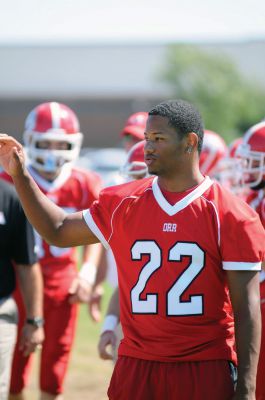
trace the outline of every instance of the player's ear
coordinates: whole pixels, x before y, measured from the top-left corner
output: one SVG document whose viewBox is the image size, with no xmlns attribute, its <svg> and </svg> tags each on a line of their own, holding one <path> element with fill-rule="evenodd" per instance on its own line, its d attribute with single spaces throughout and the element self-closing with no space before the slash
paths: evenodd
<svg viewBox="0 0 265 400">
<path fill-rule="evenodd" d="M 198 145 L 198 135 L 193 132 L 191 132 L 187 134 L 186 139 L 186 143 L 185 152 L 189 153 L 190 155 L 193 151 L 193 150 L 197 149 Z"/>
</svg>

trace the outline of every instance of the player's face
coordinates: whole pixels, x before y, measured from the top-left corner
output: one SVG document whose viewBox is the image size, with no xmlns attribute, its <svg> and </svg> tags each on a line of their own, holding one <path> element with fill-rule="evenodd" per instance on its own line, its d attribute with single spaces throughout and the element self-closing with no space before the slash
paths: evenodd
<svg viewBox="0 0 265 400">
<path fill-rule="evenodd" d="M 47 150 L 69 150 L 69 143 L 65 142 L 66 141 L 46 140 L 41 140 L 35 144 L 38 149 Z M 45 170 L 35 168 L 41 176 L 45 179 L 49 181 L 53 181 L 59 174 L 61 170 L 61 166 L 57 165 L 59 166 L 54 169 L 55 170 L 51 172 L 43 171 Z M 40 164 L 44 164 L 43 159 L 41 157 L 37 158 L 37 159 Z"/>
<path fill-rule="evenodd" d="M 69 149 L 69 145 L 67 142 L 61 141 L 56 141 L 42 140 L 38 142 L 37 143 L 37 148 L 41 149 L 54 150 L 67 150 Z"/>
<path fill-rule="evenodd" d="M 166 117 L 156 116 L 149 116 L 147 123 L 145 137 L 146 142 L 145 147 L 145 161 L 148 167 L 148 173 L 155 175 L 169 177 L 173 176 L 183 170 L 185 163 L 185 159 L 184 157 L 186 145 L 186 139 L 180 139 L 175 129 L 168 124 L 168 120 Z"/>
</svg>

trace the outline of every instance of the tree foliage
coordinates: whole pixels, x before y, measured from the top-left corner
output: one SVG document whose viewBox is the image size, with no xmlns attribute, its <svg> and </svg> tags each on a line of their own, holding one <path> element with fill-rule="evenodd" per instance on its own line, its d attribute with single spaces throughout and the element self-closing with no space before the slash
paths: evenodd
<svg viewBox="0 0 265 400">
<path fill-rule="evenodd" d="M 198 107 L 202 114 L 207 129 L 213 130 L 219 133 L 227 140 L 231 140 L 232 138 L 243 134 L 247 128 L 261 120 L 265 115 L 265 89 L 263 89 L 256 83 L 248 80 L 240 74 L 238 70 L 229 57 L 223 54 L 214 54 L 207 52 L 201 50 L 197 47 L 189 45 L 171 45 L 168 50 L 164 66 L 160 74 L 161 79 L 169 85 L 173 97 L 181 98 L 194 103 Z"/>
</svg>

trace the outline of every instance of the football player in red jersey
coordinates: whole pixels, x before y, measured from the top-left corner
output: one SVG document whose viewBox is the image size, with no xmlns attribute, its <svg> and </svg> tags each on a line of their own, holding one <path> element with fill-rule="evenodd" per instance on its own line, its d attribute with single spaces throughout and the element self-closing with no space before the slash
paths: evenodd
<svg viewBox="0 0 265 400">
<path fill-rule="evenodd" d="M 77 259 L 76 248 L 60 248 L 51 245 L 36 234 L 36 239 L 38 254 L 44 280 L 44 320 L 45 340 L 43 344 L 41 356 L 40 377 L 41 400 L 62 399 L 63 385 L 75 333 L 78 302 L 88 302 L 95 269 L 95 265 L 98 261 L 100 250 L 99 245 L 93 246 L 85 246 L 83 250 L 83 265 L 78 276 L 77 271 Z M 27 156 L 27 169 L 43 193 L 56 204 L 63 208 L 67 213 L 83 209 L 90 206 L 97 197 L 101 186 L 101 181 L 96 174 L 76 168 L 73 164 L 79 153 L 83 136 L 79 129 L 79 122 L 75 114 L 70 108 L 63 104 L 55 102 L 39 104 L 29 114 L 25 122 L 24 138 Z M 10 390 L 10 399 L 18 400 L 24 399 L 23 390 L 28 380 L 31 357 L 24 357 L 17 345 L 14 357 Z M 22 327 L 24 311 L 19 293 L 15 293 L 20 312 L 20 319 Z"/>
<path fill-rule="evenodd" d="M 259 273 L 264 255 L 265 233 L 257 213 L 246 204 L 199 171 L 199 158 L 203 137 L 203 125 L 200 115 L 194 106 L 182 100 L 171 100 L 154 107 L 149 113 L 146 129 L 145 160 L 151 177 L 104 189 L 90 209 L 70 215 L 50 201 L 39 189 L 25 169 L 23 148 L 13 137 L 0 135 L 0 161 L 3 167 L 12 177 L 23 206 L 30 221 L 43 237 L 51 243 L 61 247 L 102 242 L 106 248 L 111 247 L 117 263 L 120 295 L 120 316 L 124 337 L 119 348 L 119 358 L 114 369 L 108 392 L 109 399 L 119 400 L 160 400 L 166 398 L 170 400 L 254 400 L 256 377 L 260 340 L 260 318 Z M 238 361 L 238 379 L 236 389 L 231 375 Z"/>
<path fill-rule="evenodd" d="M 241 143 L 238 148 L 237 153 L 240 157 L 242 161 L 242 177 L 243 185 L 251 189 L 252 189 L 247 199 L 248 204 L 259 214 L 262 223 L 265 229 L 265 122 L 263 121 L 251 127 L 244 135 Z M 265 371 L 265 270 L 265 265 L 260 275 L 261 312 L 262 316 L 262 333 L 260 355 L 258 366 L 256 400 L 265 400 L 265 383 L 264 379 Z"/>
</svg>

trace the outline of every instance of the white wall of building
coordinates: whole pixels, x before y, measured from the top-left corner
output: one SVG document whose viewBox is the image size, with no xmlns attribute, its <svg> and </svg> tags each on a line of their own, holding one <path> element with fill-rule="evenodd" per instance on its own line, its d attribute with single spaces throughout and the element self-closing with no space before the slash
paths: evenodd
<svg viewBox="0 0 265 400">
<path fill-rule="evenodd" d="M 164 58 L 165 46 L 78 46 L 72 47 L 60 46 L 44 46 L 40 47 L 32 46 L 21 47 L 17 46 L 1 47 L 0 48 L 0 97 L 17 97 L 44 96 L 48 95 L 82 97 L 135 95 L 140 94 L 148 96 L 158 95 L 164 92 L 163 86 L 158 84 L 156 75 Z"/>
<path fill-rule="evenodd" d="M 74 46 L 58 45 L 26 46 L 12 45 L 0 46 L 0 98 L 59 97 L 67 96 L 79 98 L 136 96 L 143 97 L 166 96 L 167 88 L 159 82 L 157 78 L 165 57 L 167 45 L 141 45 L 90 45 Z M 255 42 L 225 43 L 200 44 L 201 47 L 211 52 L 225 52 L 233 59 L 243 73 L 251 79 L 255 79 L 265 86 L 265 76 L 264 72 L 265 58 L 265 42 Z"/>
</svg>

